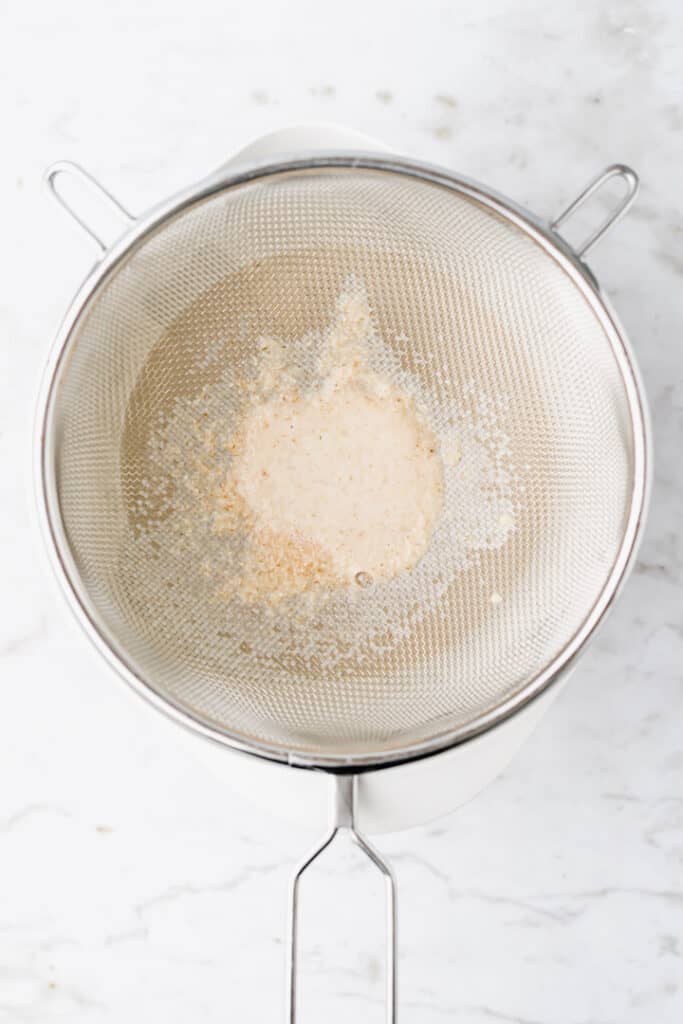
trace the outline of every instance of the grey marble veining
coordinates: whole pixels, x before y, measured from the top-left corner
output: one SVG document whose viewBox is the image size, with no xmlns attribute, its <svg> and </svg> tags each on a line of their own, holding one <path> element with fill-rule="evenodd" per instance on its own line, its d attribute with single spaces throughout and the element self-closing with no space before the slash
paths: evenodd
<svg viewBox="0 0 683 1024">
<path fill-rule="evenodd" d="M 313 3 L 124 2 L 106 7 L 75 0 L 54 5 L 28 0 L 4 15 L 0 67 L 3 125 L 0 321 L 3 366 L 0 432 L 3 569 L 0 591 L 0 1023 L 254 1022 L 282 1020 L 284 898 L 289 869 L 313 837 L 261 814 L 225 790 L 173 742 L 173 732 L 124 691 L 87 645 L 49 583 L 32 516 L 30 437 L 33 399 L 51 334 L 94 253 L 42 190 L 41 173 L 54 158 L 78 159 L 134 209 L 141 209 L 217 165 L 252 136 L 308 118 L 339 120 L 405 151 L 481 179 L 545 216 L 554 215 L 602 166 L 619 159 L 635 166 L 644 183 L 638 204 L 590 260 L 633 340 L 652 407 L 656 457 L 652 512 L 634 578 L 570 685 L 503 778 L 451 818 L 377 841 L 397 868 L 401 902 L 400 1004 L 404 1024 L 677 1024 L 683 1017 L 683 558 L 681 537 L 683 381 L 683 207 L 681 203 L 683 10 L 675 0 L 638 0 L 569 4 L 491 0 L 481 4 Z M 313 875 L 304 895 L 305 986 L 302 1021 L 382 1021 L 381 901 L 376 879 L 342 846 Z"/>
</svg>

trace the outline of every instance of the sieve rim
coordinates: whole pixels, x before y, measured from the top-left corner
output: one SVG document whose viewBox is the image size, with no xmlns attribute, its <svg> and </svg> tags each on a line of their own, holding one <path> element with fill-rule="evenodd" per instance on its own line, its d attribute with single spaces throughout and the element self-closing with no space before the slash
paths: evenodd
<svg viewBox="0 0 683 1024">
<path fill-rule="evenodd" d="M 45 369 L 37 408 L 35 438 L 35 473 L 39 518 L 51 563 L 66 599 L 84 631 L 104 658 L 136 692 L 163 713 L 192 732 L 238 752 L 300 768 L 358 772 L 394 766 L 437 754 L 483 734 L 511 717 L 567 674 L 610 610 L 631 569 L 642 533 L 649 495 L 651 468 L 651 432 L 642 382 L 626 335 L 592 272 L 557 232 L 534 214 L 486 186 L 442 168 L 409 159 L 358 152 L 316 152 L 244 165 L 228 174 L 223 169 L 150 209 L 111 247 L 93 267 L 73 299 L 58 330 Z M 625 388 L 633 439 L 633 483 L 628 514 L 622 540 L 602 590 L 579 627 L 549 663 L 517 691 L 468 722 L 415 743 L 362 753 L 316 753 L 265 742 L 230 730 L 194 712 L 155 689 L 133 663 L 94 607 L 72 556 L 60 512 L 54 457 L 55 437 L 53 417 L 59 386 L 81 322 L 102 286 L 134 250 L 184 212 L 218 194 L 261 179 L 334 168 L 367 170 L 407 176 L 450 190 L 480 204 L 524 232 L 569 276 L 600 322 L 618 366 Z"/>
</svg>

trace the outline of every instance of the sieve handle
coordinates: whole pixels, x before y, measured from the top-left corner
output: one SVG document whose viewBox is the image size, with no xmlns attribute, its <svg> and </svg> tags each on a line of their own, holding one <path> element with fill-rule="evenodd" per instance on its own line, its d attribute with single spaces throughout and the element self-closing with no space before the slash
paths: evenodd
<svg viewBox="0 0 683 1024">
<path fill-rule="evenodd" d="M 331 777 L 330 826 L 325 836 L 296 868 L 290 884 L 288 914 L 287 957 L 287 1024 L 296 1024 L 298 908 L 299 884 L 304 873 L 334 840 L 340 830 L 347 829 L 355 843 L 385 878 L 387 906 L 386 939 L 386 1024 L 396 1024 L 397 1018 L 396 998 L 397 994 L 396 964 L 397 958 L 397 890 L 396 881 L 391 867 L 357 830 L 355 824 L 356 796 L 356 777 L 349 775 L 335 775 Z"/>
<path fill-rule="evenodd" d="M 584 205 L 587 200 L 607 182 L 615 177 L 620 177 L 626 182 L 627 190 L 619 203 L 576 251 L 578 258 L 583 259 L 588 253 L 624 215 L 630 207 L 635 199 L 639 188 L 639 180 L 637 174 L 628 166 L 621 164 L 615 164 L 608 167 L 589 183 L 579 195 L 551 224 L 551 230 L 556 231 L 571 218 L 574 213 Z"/>
<path fill-rule="evenodd" d="M 99 235 L 89 225 L 57 188 L 57 180 L 62 176 L 68 176 L 76 179 L 114 211 L 119 218 L 123 219 L 127 227 L 135 222 L 135 217 L 101 184 L 81 166 L 69 161 L 59 161 L 51 166 L 45 174 L 46 185 L 57 200 L 63 207 L 96 244 L 102 253 L 106 252 L 108 247 Z"/>
</svg>

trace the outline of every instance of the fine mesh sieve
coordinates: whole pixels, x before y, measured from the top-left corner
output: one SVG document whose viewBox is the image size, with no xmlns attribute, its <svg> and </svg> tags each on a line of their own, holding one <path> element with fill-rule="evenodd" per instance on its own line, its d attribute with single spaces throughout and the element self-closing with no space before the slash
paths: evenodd
<svg viewBox="0 0 683 1024">
<path fill-rule="evenodd" d="M 82 614 L 127 678 L 187 724 L 230 746 L 293 764 L 355 771 L 404 761 L 451 746 L 503 720 L 560 675 L 600 621 L 629 565 L 642 519 L 646 488 L 646 435 L 641 394 L 625 341 L 588 270 L 552 231 L 493 194 L 453 176 L 390 158 L 339 155 L 302 158 L 212 179 L 138 223 L 101 261 L 62 328 L 42 410 L 41 484 L 54 550 Z M 364 292 L 376 326 L 371 365 L 410 393 L 442 442 L 456 443 L 463 456 L 446 479 L 443 511 L 427 552 L 414 571 L 358 591 L 340 591 L 318 606 L 295 598 L 276 608 L 244 601 L 220 587 L 227 542 L 211 531 L 207 510 L 188 502 L 194 464 L 203 457 L 201 424 L 210 419 L 214 457 L 229 464 L 224 445 L 244 406 L 244 388 L 257 371 L 263 338 L 278 338 L 298 368 L 303 388 L 316 386 L 316 358 L 340 295 L 352 280 Z M 314 857 L 344 824 L 388 878 L 390 897 L 389 1020 L 395 1003 L 393 879 L 378 855 L 354 831 L 352 781 L 338 781 L 332 831 Z M 588 188 L 619 174 L 630 186 L 621 213 L 636 193 L 634 173 L 617 165 Z M 292 891 L 290 1009 L 293 1018 L 296 884 Z"/>
<path fill-rule="evenodd" d="M 523 227 L 475 197 L 399 169 L 353 166 L 300 167 L 217 189 L 152 228 L 114 263 L 79 315 L 53 387 L 48 413 L 51 444 L 46 469 L 54 478 L 53 508 L 79 589 L 96 621 L 132 672 L 156 693 L 214 732 L 282 757 L 322 763 L 396 760 L 409 750 L 465 733 L 529 689 L 570 646 L 609 586 L 633 527 L 640 441 L 633 381 L 612 327 L 566 264 Z M 483 434 L 478 466 L 464 467 L 446 495 L 442 529 L 433 538 L 428 571 L 358 594 L 336 596 L 317 616 L 304 615 L 297 601 L 274 616 L 270 610 L 216 597 L 216 581 L 203 571 L 207 558 L 220 565 L 220 541 L 205 533 L 206 559 L 182 529 L 144 543 L 145 524 L 169 514 L 144 495 L 154 440 L 182 401 L 187 405 L 211 387 L 228 429 L 238 410 L 241 384 L 256 363 L 259 338 L 273 336 L 291 345 L 322 330 L 349 275 L 363 283 L 382 343 L 377 365 L 397 379 L 407 378 L 436 430 Z M 482 543 L 476 552 L 463 550 L 461 532 L 475 529 L 486 491 L 490 510 L 514 511 L 514 525 L 504 543 Z"/>
</svg>

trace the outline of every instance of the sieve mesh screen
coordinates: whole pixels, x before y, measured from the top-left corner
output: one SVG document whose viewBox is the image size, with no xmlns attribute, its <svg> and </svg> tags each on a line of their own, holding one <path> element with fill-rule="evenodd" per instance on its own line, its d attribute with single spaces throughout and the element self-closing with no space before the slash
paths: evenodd
<svg viewBox="0 0 683 1024">
<path fill-rule="evenodd" d="M 60 514 L 72 556 L 89 600 L 135 671 L 152 689 L 218 730 L 289 752 L 342 757 L 401 749 L 472 721 L 527 685 L 567 644 L 601 594 L 622 544 L 633 486 L 633 437 L 626 390 L 610 341 L 590 305 L 565 271 L 522 230 L 465 195 L 389 172 L 357 168 L 330 168 L 287 173 L 223 190 L 164 224 L 114 271 L 95 295 L 71 345 L 54 400 L 55 464 Z M 256 371 L 260 338 L 278 337 L 305 372 L 349 278 L 362 283 L 376 326 L 373 366 L 412 394 L 440 439 L 455 439 L 464 454 L 446 480 L 444 512 L 426 556 L 412 573 L 354 593 L 340 592 L 316 608 L 294 598 L 276 611 L 221 594 L 217 584 L 227 544 L 193 510 L 178 481 L 187 475 L 193 425 L 204 414 L 230 434 L 243 403 L 243 383 Z M 178 470 L 170 470 L 175 445 Z"/>
</svg>

